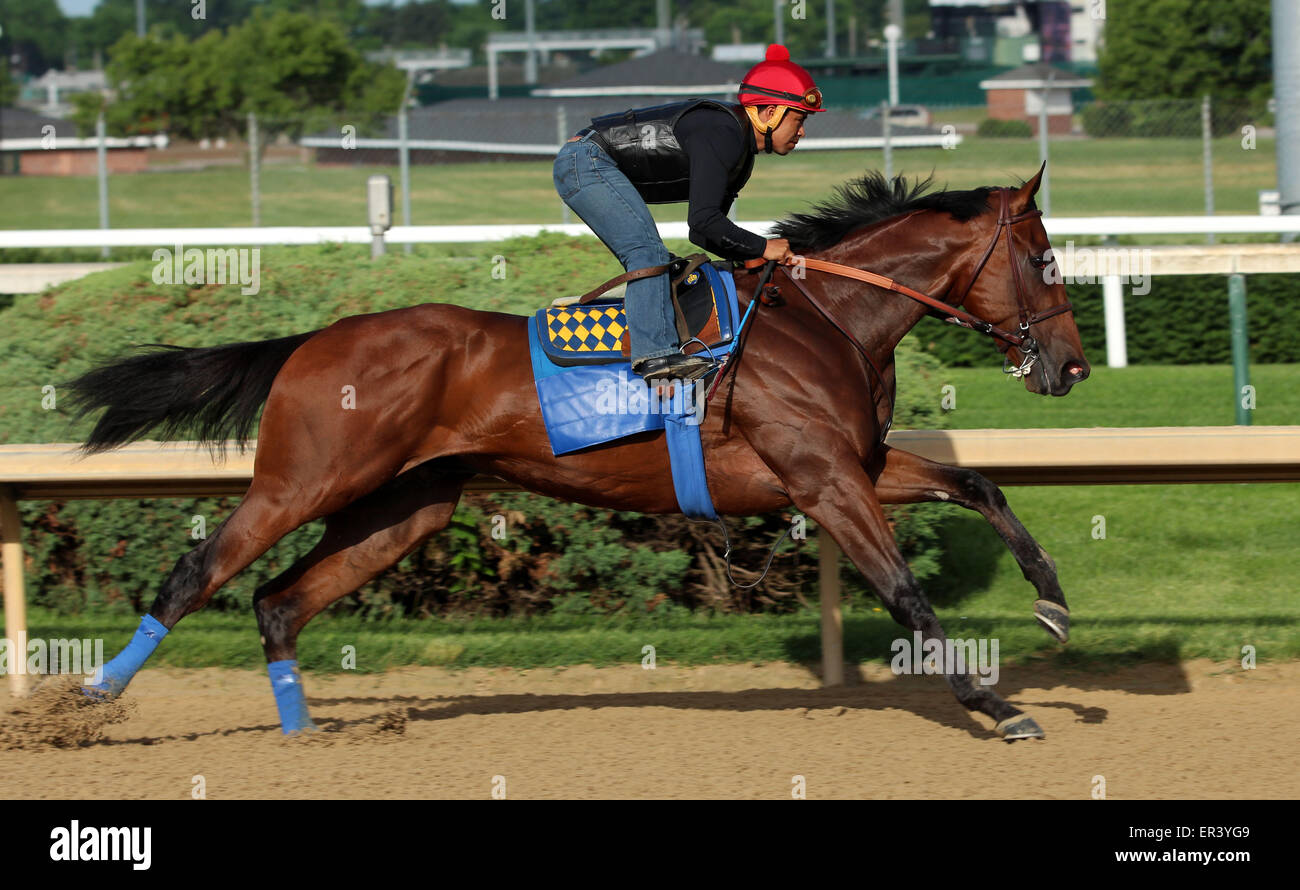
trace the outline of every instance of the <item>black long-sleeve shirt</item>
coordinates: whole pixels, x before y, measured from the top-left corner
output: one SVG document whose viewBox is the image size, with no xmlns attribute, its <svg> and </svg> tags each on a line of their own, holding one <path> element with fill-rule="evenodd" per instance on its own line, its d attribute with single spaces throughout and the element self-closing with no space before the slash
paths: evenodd
<svg viewBox="0 0 1300 890">
<path fill-rule="evenodd" d="M 675 125 L 675 136 L 690 160 L 690 174 L 688 215 L 689 237 L 692 243 L 726 259 L 741 260 L 762 257 L 767 240 L 734 224 L 727 215 L 735 196 L 727 193 L 728 174 L 740 164 L 746 152 L 755 153 L 754 141 L 748 134 L 737 134 L 735 117 L 721 110 L 705 106 L 686 112 Z"/>
</svg>

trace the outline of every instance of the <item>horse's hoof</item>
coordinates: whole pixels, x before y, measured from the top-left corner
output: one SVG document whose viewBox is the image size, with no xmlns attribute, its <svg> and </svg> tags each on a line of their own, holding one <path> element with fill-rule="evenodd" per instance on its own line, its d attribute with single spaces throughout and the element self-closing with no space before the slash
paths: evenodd
<svg viewBox="0 0 1300 890">
<path fill-rule="evenodd" d="M 84 685 L 79 689 L 83 695 L 96 701 L 105 702 L 111 701 L 117 698 L 121 690 L 116 690 L 106 683 L 100 684 L 90 684 Z"/>
<path fill-rule="evenodd" d="M 319 727 L 312 720 L 308 719 L 304 722 L 298 723 L 291 726 L 287 725 L 282 725 L 282 734 L 287 737 L 311 735 L 319 731 Z"/>
<path fill-rule="evenodd" d="M 1039 599 L 1034 602 L 1034 614 L 1040 625 L 1060 643 L 1068 643 L 1070 619 L 1068 608 L 1047 600 Z"/>
<path fill-rule="evenodd" d="M 1010 742 L 1020 739 L 1035 738 L 1044 738 L 1045 734 L 1032 718 L 1023 714 L 1019 714 L 998 723 L 995 729 L 1005 741 Z"/>
</svg>

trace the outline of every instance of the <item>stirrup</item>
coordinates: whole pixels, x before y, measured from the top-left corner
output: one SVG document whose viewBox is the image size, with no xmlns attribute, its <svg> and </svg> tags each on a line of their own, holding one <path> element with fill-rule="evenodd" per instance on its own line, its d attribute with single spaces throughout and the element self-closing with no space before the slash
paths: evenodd
<svg viewBox="0 0 1300 890">
<path fill-rule="evenodd" d="M 637 364 L 643 369 L 651 362 L 657 366 L 650 370 L 640 370 L 634 367 L 633 372 L 642 378 L 650 386 L 657 382 L 690 381 L 701 379 L 716 369 L 716 364 L 707 359 L 694 355 L 686 355 L 680 353 L 652 359 L 645 359 Z"/>
</svg>

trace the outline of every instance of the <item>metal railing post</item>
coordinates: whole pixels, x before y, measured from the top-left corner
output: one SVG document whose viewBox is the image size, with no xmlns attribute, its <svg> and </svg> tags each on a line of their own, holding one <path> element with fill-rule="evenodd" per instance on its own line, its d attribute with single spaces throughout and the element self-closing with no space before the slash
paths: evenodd
<svg viewBox="0 0 1300 890">
<path fill-rule="evenodd" d="M 248 112 L 248 144 L 250 155 L 250 194 L 252 217 L 252 224 L 255 228 L 261 225 L 260 208 L 260 137 L 257 118 L 253 112 Z"/>
<path fill-rule="evenodd" d="M 1232 360 L 1234 381 L 1235 423 L 1239 425 L 1251 425 L 1251 412 L 1246 405 L 1246 388 L 1249 384 L 1249 351 L 1245 279 L 1243 275 L 1235 274 L 1229 277 L 1229 302 L 1232 348 Z"/>
<path fill-rule="evenodd" d="M 838 544 L 826 530 L 819 526 L 817 531 L 819 551 L 819 591 L 823 678 L 823 686 L 838 686 L 844 684 L 843 629 L 841 607 L 841 588 L 839 572 L 839 560 L 841 552 Z"/>
<path fill-rule="evenodd" d="M 106 146 L 106 126 L 104 113 L 101 108 L 96 121 L 96 146 L 98 187 L 99 221 L 100 228 L 106 231 L 109 227 L 109 215 Z M 106 259 L 110 256 L 110 248 L 106 244 L 101 246 L 101 256 Z"/>
</svg>

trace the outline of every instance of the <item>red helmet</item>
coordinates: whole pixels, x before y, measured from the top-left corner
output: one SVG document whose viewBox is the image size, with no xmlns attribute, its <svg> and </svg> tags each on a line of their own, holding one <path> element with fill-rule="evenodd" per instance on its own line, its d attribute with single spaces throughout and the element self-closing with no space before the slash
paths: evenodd
<svg viewBox="0 0 1300 890">
<path fill-rule="evenodd" d="M 764 61 L 757 64 L 747 73 L 740 87 L 738 96 L 740 104 L 748 106 L 780 105 L 811 113 L 823 111 L 822 94 L 807 71 L 791 61 L 788 49 L 780 44 L 770 44 L 767 49 Z"/>
</svg>

